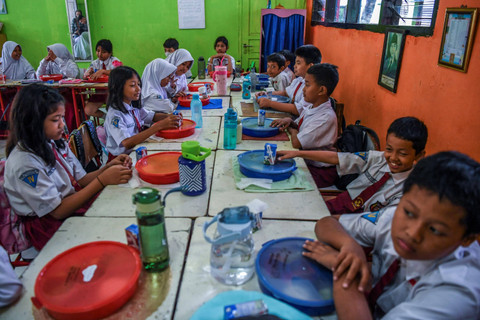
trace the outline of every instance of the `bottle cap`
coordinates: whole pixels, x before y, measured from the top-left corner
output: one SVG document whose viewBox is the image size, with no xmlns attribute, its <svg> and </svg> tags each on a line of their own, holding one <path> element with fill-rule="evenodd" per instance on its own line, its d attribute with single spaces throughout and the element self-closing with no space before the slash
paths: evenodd
<svg viewBox="0 0 480 320">
<path fill-rule="evenodd" d="M 193 93 L 192 98 L 193 99 L 199 99 L 199 94 L 197 93 Z"/>
<path fill-rule="evenodd" d="M 145 187 L 137 189 L 137 191 L 133 196 L 133 204 L 139 203 L 142 204 L 150 204 L 160 200 L 160 196 L 159 191 L 153 188 L 148 187 Z"/>
</svg>

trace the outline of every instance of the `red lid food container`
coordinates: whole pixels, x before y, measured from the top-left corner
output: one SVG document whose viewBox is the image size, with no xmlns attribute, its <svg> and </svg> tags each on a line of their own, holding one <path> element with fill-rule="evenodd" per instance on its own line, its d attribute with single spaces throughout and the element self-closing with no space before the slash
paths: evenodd
<svg viewBox="0 0 480 320">
<path fill-rule="evenodd" d="M 104 75 L 94 80 L 89 77 L 88 78 L 86 82 L 97 83 L 108 83 L 109 79 L 109 76 L 108 75 Z"/>
<path fill-rule="evenodd" d="M 184 119 L 183 118 L 181 127 L 173 129 L 171 129 L 161 130 L 156 133 L 156 136 L 162 137 L 168 139 L 177 139 L 186 137 L 190 136 L 194 134 L 195 130 L 196 123 L 192 120 L 188 119 Z"/>
<path fill-rule="evenodd" d="M 211 90 L 214 90 L 215 83 L 213 82 L 193 82 L 189 84 L 188 85 L 188 90 L 191 92 L 198 92 L 198 90 L 200 87 L 204 87 L 207 83 L 208 84 L 211 86 Z"/>
<path fill-rule="evenodd" d="M 192 95 L 186 95 L 188 96 L 178 98 L 179 105 L 186 107 L 190 107 L 190 106 L 192 99 Z M 202 106 L 205 106 L 209 104 L 210 100 L 210 98 L 205 98 L 207 99 L 200 99 L 202 103 Z"/>
<path fill-rule="evenodd" d="M 64 78 L 62 74 L 51 74 L 49 75 L 40 75 L 40 79 L 43 81 L 48 81 L 52 80 L 55 81 L 59 81 Z"/>
<path fill-rule="evenodd" d="M 136 163 L 135 167 L 141 179 L 149 183 L 156 184 L 171 184 L 179 181 L 179 174 L 178 159 L 181 155 L 181 152 L 160 152 L 143 157 Z"/>
<path fill-rule="evenodd" d="M 127 302 L 136 290 L 142 266 L 138 251 L 122 243 L 110 241 L 97 241 L 88 243 L 74 247 L 60 254 L 53 259 L 42 269 L 37 278 L 34 289 L 36 297 L 32 298 L 35 305 L 43 306 L 51 316 L 57 319 L 79 320 L 90 319 L 101 319 L 113 313 Z"/>
</svg>

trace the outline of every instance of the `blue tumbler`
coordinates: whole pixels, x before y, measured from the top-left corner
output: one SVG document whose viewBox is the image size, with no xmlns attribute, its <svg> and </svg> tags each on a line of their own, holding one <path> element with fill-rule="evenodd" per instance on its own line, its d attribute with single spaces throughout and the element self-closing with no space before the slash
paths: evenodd
<svg viewBox="0 0 480 320">
<path fill-rule="evenodd" d="M 211 149 L 201 147 L 198 141 L 187 141 L 182 143 L 181 147 L 182 151 L 182 156 L 180 156 L 178 160 L 179 166 L 179 170 L 180 182 L 182 190 L 181 190 L 184 195 L 195 196 L 202 194 L 206 191 L 206 177 L 205 160 L 211 153 Z"/>
</svg>

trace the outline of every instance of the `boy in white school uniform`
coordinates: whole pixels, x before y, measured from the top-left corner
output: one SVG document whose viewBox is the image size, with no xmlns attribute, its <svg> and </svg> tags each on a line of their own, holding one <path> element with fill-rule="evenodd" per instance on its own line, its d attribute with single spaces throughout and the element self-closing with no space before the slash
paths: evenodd
<svg viewBox="0 0 480 320">
<path fill-rule="evenodd" d="M 303 96 L 304 78 L 308 69 L 312 66 L 321 62 L 321 53 L 319 49 L 312 45 L 305 45 L 298 48 L 295 53 L 296 55 L 296 60 L 294 68 L 297 78 L 283 91 L 277 91 L 272 93 L 275 95 L 281 95 L 289 97 L 292 103 L 283 103 L 275 101 L 272 101 L 266 98 L 259 98 L 258 103 L 261 108 L 271 108 L 276 110 L 290 113 L 296 117 L 300 115 L 305 107 L 309 106 L 311 104 L 304 100 Z"/>
<path fill-rule="evenodd" d="M 318 221 L 315 228 L 318 241 L 306 241 L 304 255 L 315 260 L 333 271 L 333 293 L 338 319 L 478 319 L 480 314 L 480 246 L 476 240 L 480 232 L 480 164 L 467 156 L 456 152 L 442 152 L 420 160 L 404 183 L 404 194 L 397 208 L 387 208 L 377 212 L 352 215 L 342 215 L 338 221 L 330 216 Z M 362 247 L 373 247 L 371 269 L 367 262 Z M 370 290 L 366 287 L 372 275 L 374 287 Z"/>
<path fill-rule="evenodd" d="M 285 58 L 285 68 L 282 72 L 286 74 L 290 79 L 292 82 L 296 77 L 294 73 L 290 68 L 289 66 L 291 63 L 295 63 L 295 54 L 294 54 L 289 50 L 285 49 L 279 52 L 279 53 L 283 55 Z"/>
<path fill-rule="evenodd" d="M 322 64 L 317 64 L 309 68 L 305 77 L 305 84 L 303 90 L 303 95 L 305 100 L 309 104 L 302 112 L 299 118 L 294 121 L 290 118 L 286 118 L 274 120 L 271 125 L 273 127 L 279 127 L 281 131 L 288 130 L 291 136 L 292 147 L 305 150 L 321 150 L 334 151 L 337 137 L 337 117 L 330 103 L 329 97 L 334 90 L 339 81 L 339 77 L 337 67 L 330 64 L 324 63 Z M 310 171 L 314 170 L 317 174 L 322 176 L 322 180 L 327 186 L 332 185 L 337 178 L 338 178 L 335 167 L 328 163 L 307 160 L 307 165 Z"/>
<path fill-rule="evenodd" d="M 424 123 L 415 117 L 403 117 L 393 121 L 387 131 L 385 151 L 374 151 L 353 153 L 324 151 L 278 151 L 277 154 L 281 155 L 280 159 L 296 157 L 325 162 L 336 165 L 338 175 L 357 174 L 360 175 L 347 186 L 347 190 L 336 197 L 326 202 L 331 214 L 356 213 L 367 211 L 377 211 L 385 207 L 397 205 L 402 195 L 403 183 L 410 173 L 415 163 L 425 156 L 425 148 L 428 136 L 428 130 Z M 313 177 L 317 185 L 323 185 L 322 177 L 312 172 Z"/>
<path fill-rule="evenodd" d="M 283 73 L 283 71 L 285 68 L 285 58 L 281 54 L 277 53 L 273 53 L 267 57 L 267 73 L 270 77 L 271 84 L 275 91 L 283 91 L 290 85 L 291 81 L 287 74 Z"/>
</svg>

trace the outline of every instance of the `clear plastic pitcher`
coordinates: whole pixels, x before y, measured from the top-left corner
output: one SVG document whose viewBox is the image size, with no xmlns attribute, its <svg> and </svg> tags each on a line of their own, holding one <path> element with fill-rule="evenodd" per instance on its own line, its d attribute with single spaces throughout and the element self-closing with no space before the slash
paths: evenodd
<svg viewBox="0 0 480 320">
<path fill-rule="evenodd" d="M 217 84 L 217 94 L 220 95 L 227 95 L 227 75 L 228 75 L 226 66 L 215 66 L 215 71 L 213 74 L 213 79 Z"/>
</svg>

